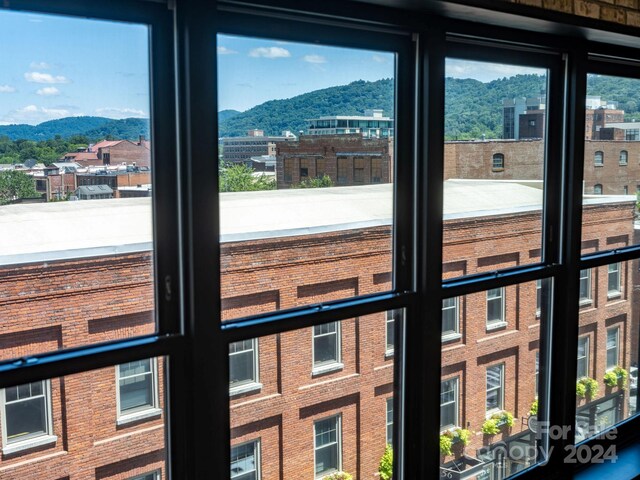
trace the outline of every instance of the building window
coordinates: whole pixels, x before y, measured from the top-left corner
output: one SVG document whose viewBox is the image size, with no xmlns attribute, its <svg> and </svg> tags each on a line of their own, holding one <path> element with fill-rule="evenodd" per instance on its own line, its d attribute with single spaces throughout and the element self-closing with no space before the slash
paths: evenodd
<svg viewBox="0 0 640 480">
<path fill-rule="evenodd" d="M 340 350 L 340 322 L 332 322 L 319 325 L 313 327 L 313 373 L 323 373 L 321 372 L 342 368 Z"/>
<path fill-rule="evenodd" d="M 312 160 L 308 159 L 301 159 L 300 162 L 300 167 L 299 171 L 300 175 L 300 181 L 305 180 L 309 177 L 309 172 L 311 165 Z"/>
<path fill-rule="evenodd" d="M 496 365 L 487 368 L 486 373 L 486 412 L 489 413 L 503 409 L 503 401 L 504 397 L 503 393 L 504 368 L 504 364 Z"/>
<path fill-rule="evenodd" d="M 603 166 L 603 161 L 604 155 L 602 151 L 596 151 L 594 155 L 594 165 L 599 166 Z"/>
<path fill-rule="evenodd" d="M 458 297 L 444 299 L 442 303 L 442 335 L 445 339 L 459 334 L 459 322 Z"/>
<path fill-rule="evenodd" d="M 133 477 L 128 480 L 161 480 L 160 471 L 155 471 L 153 472 Z"/>
<path fill-rule="evenodd" d="M 361 185 L 365 183 L 365 159 L 360 157 L 354 158 L 353 183 L 357 185 Z"/>
<path fill-rule="evenodd" d="M 386 399 L 386 442 L 391 445 L 393 444 L 393 397 Z"/>
<path fill-rule="evenodd" d="M 371 183 L 382 183 L 382 158 L 371 158 Z"/>
<path fill-rule="evenodd" d="M 542 279 L 538 279 L 537 281 L 536 279 L 536 317 L 539 317 L 541 313 L 542 297 Z"/>
<path fill-rule="evenodd" d="M 385 355 L 390 356 L 394 355 L 395 333 L 395 321 L 396 315 L 399 315 L 399 310 L 391 310 L 386 312 L 386 344 Z"/>
<path fill-rule="evenodd" d="M 146 417 L 159 414 L 157 387 L 157 371 L 155 359 L 145 359 L 122 364 L 116 367 L 116 371 L 118 395 L 118 424 L 139 420 Z"/>
<path fill-rule="evenodd" d="M 504 168 L 504 155 L 500 153 L 497 153 L 493 155 L 492 162 L 492 170 L 496 171 L 503 170 Z"/>
<path fill-rule="evenodd" d="M 613 368 L 617 366 L 619 357 L 619 327 L 616 327 L 607 329 L 606 350 L 606 369 L 608 370 Z"/>
<path fill-rule="evenodd" d="M 254 440 L 231 448 L 230 477 L 233 480 L 260 480 L 260 475 L 259 471 L 260 463 L 260 444 L 259 440 Z"/>
<path fill-rule="evenodd" d="M 623 186 L 623 193 L 624 195 L 628 195 L 628 186 L 624 185 L 626 186 Z"/>
<path fill-rule="evenodd" d="M 627 165 L 628 161 L 628 153 L 626 150 L 622 150 L 620 153 L 619 162 L 620 165 Z"/>
<path fill-rule="evenodd" d="M 584 377 L 588 377 L 589 369 L 589 336 L 578 337 L 577 371 L 577 378 L 579 379 Z"/>
<path fill-rule="evenodd" d="M 584 269 L 580 271 L 579 297 L 580 304 L 591 304 L 591 269 Z"/>
<path fill-rule="evenodd" d="M 283 162 L 284 178 L 284 182 L 285 182 L 289 183 L 293 181 L 293 163 L 294 163 L 293 159 L 284 159 Z"/>
<path fill-rule="evenodd" d="M 487 327 L 499 327 L 506 324 L 505 317 L 505 308 L 504 297 L 505 291 L 504 287 L 487 290 Z"/>
<path fill-rule="evenodd" d="M 458 425 L 458 377 L 441 381 L 440 408 L 440 425 L 441 431 Z"/>
<path fill-rule="evenodd" d="M 347 158 L 337 158 L 337 181 L 338 185 L 346 185 L 348 182 L 348 162 L 349 162 Z"/>
<path fill-rule="evenodd" d="M 538 397 L 539 387 L 539 351 L 538 349 L 535 353 L 535 396 Z"/>
<path fill-rule="evenodd" d="M 602 195 L 603 191 L 603 186 L 600 184 L 595 184 L 594 187 L 594 194 L 598 195 Z"/>
<path fill-rule="evenodd" d="M 621 290 L 620 267 L 620 263 L 608 264 L 608 297 L 611 298 L 620 296 Z"/>
<path fill-rule="evenodd" d="M 38 381 L 17 386 L 9 387 L 2 390 L 2 431 L 3 453 L 6 455 L 20 450 L 54 442 L 57 438 L 51 435 L 52 430 L 51 409 L 51 396 L 50 381 Z"/>
<path fill-rule="evenodd" d="M 258 344 L 257 339 L 249 339 L 230 343 L 229 348 L 230 389 L 232 394 L 242 393 L 246 391 L 256 389 L 262 387 L 259 383 L 258 352 Z"/>
<path fill-rule="evenodd" d="M 314 446 L 315 460 L 315 473 L 316 477 L 321 477 L 334 471 L 341 470 L 341 418 L 339 415 L 327 419 L 316 421 L 314 425 L 315 442 Z"/>
</svg>

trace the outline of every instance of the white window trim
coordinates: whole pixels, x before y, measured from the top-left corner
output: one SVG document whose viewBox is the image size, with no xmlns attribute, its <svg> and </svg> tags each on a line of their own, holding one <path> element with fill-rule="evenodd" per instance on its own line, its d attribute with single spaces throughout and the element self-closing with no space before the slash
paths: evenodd
<svg viewBox="0 0 640 480">
<path fill-rule="evenodd" d="M 628 151 L 624 150 L 623 149 L 620 153 L 619 160 L 619 165 L 628 165 Z M 625 153 L 624 160 L 623 159 L 623 153 Z"/>
<path fill-rule="evenodd" d="M 314 327 L 311 327 L 312 339 L 312 375 L 317 375 L 339 370 L 341 370 L 345 367 L 342 361 L 341 349 L 342 351 L 341 324 L 340 320 L 333 322 L 327 322 L 330 323 L 335 323 L 336 327 L 335 336 L 336 334 L 336 359 L 332 362 L 320 365 L 316 365 L 315 360 L 315 340 L 316 336 Z"/>
<path fill-rule="evenodd" d="M 449 430 L 457 426 L 459 422 L 459 377 L 457 376 L 452 378 L 441 380 L 441 383 L 450 381 L 454 380 L 454 395 L 455 415 L 455 420 L 452 425 L 440 426 L 440 432 L 444 431 Z M 440 410 L 442 407 L 442 403 L 440 403 Z"/>
<path fill-rule="evenodd" d="M 595 152 L 594 153 L 594 166 L 603 166 L 604 164 L 604 152 L 602 151 L 597 151 Z M 599 157 L 600 157 L 598 161 L 598 153 L 600 154 Z"/>
<path fill-rule="evenodd" d="M 314 472 L 315 478 L 322 478 L 327 475 L 331 474 L 333 472 L 342 470 L 342 430 L 341 426 L 342 422 L 342 415 L 338 414 L 330 417 L 326 417 L 315 421 L 313 430 L 314 438 Z M 318 447 L 316 444 L 316 425 L 321 421 L 329 420 L 330 419 L 335 419 L 336 424 L 336 439 L 338 456 L 338 464 L 337 469 L 326 471 L 318 475 L 315 474 L 316 470 L 316 451 Z"/>
<path fill-rule="evenodd" d="M 386 312 L 385 329 L 385 357 L 393 357 L 395 349 L 395 335 L 394 338 L 394 346 L 391 348 L 387 347 L 389 346 L 388 335 L 389 323 L 393 322 L 395 329 L 396 314 L 396 310 L 390 310 Z"/>
<path fill-rule="evenodd" d="M 579 341 L 584 338 L 586 340 L 585 349 L 585 356 L 586 370 L 586 374 L 582 376 L 578 375 L 578 379 L 585 377 L 589 377 L 589 372 L 590 350 L 590 338 L 587 334 L 586 336 L 583 336 L 579 337 L 578 341 Z M 578 356 L 577 358 L 579 361 L 581 357 Z M 579 350 L 578 353 L 579 355 Z"/>
<path fill-rule="evenodd" d="M 501 363 L 496 365 L 492 365 L 486 368 L 485 373 L 485 402 L 486 418 L 488 418 L 495 413 L 499 412 L 504 410 L 505 382 L 504 383 L 505 375 L 505 364 Z M 487 397 L 487 377 L 488 369 L 495 367 L 500 367 L 500 394 L 499 398 L 500 400 L 500 404 L 497 408 L 493 408 L 489 410 L 486 409 Z"/>
<path fill-rule="evenodd" d="M 607 372 L 612 370 L 619 365 L 620 355 L 620 329 L 617 325 L 616 327 L 611 327 L 606 330 L 605 347 L 605 363 Z M 608 364 L 608 355 L 609 349 L 606 343 L 607 343 L 610 331 L 615 331 L 616 337 L 616 344 L 615 348 L 616 352 L 616 361 L 614 365 L 610 366 Z"/>
<path fill-rule="evenodd" d="M 385 433 L 387 444 L 393 444 L 393 397 L 386 398 L 386 408 L 385 412 L 386 418 L 386 428 Z M 389 421 L 389 405 L 391 405 L 391 421 Z M 392 430 L 392 435 L 389 439 L 389 429 L 390 425 Z"/>
<path fill-rule="evenodd" d="M 592 279 L 591 268 L 586 269 L 580 270 L 579 282 L 581 282 L 583 278 L 586 278 L 587 282 L 587 297 L 579 297 L 579 306 L 587 306 L 592 304 Z M 587 272 L 586 276 L 587 277 L 582 277 L 582 271 L 584 270 Z M 580 287 L 579 289 L 579 295 L 580 293 Z"/>
<path fill-rule="evenodd" d="M 138 475 L 127 480 L 142 480 L 149 475 L 153 475 L 154 480 L 160 480 L 161 471 L 160 470 L 156 470 L 151 472 L 140 475 Z"/>
<path fill-rule="evenodd" d="M 455 329 L 446 333 L 443 329 L 441 341 L 446 342 L 456 340 L 462 337 L 460 330 L 459 300 L 459 297 L 455 297 L 455 302 L 453 307 L 446 307 L 449 309 L 453 308 L 455 312 Z M 444 312 L 444 307 L 442 309 Z"/>
<path fill-rule="evenodd" d="M 500 290 L 501 314 L 501 320 L 497 320 L 489 321 L 488 316 L 488 310 L 489 300 L 493 300 L 499 297 L 495 297 L 491 299 L 489 297 L 489 290 L 487 290 L 486 295 L 486 306 L 485 310 L 486 320 L 486 330 L 488 331 L 498 329 L 507 326 L 507 323 L 505 313 L 506 310 L 505 287 L 500 287 L 499 290 Z"/>
<path fill-rule="evenodd" d="M 150 359 L 152 385 L 153 405 L 152 405 L 145 409 L 130 413 L 122 413 L 120 402 L 120 380 L 119 365 L 115 365 L 116 376 L 116 396 L 117 418 L 116 422 L 118 426 L 161 415 L 162 411 L 159 407 L 158 385 L 157 366 L 157 360 L 155 357 Z"/>
<path fill-rule="evenodd" d="M 50 380 L 43 380 L 44 384 L 44 389 L 46 418 L 45 425 L 47 430 L 43 434 L 25 439 L 9 443 L 7 436 L 6 425 L 6 400 L 5 389 L 0 389 L 0 421 L 2 425 L 2 454 L 9 455 L 44 445 L 53 444 L 57 442 L 58 436 L 52 434 L 53 430 L 52 408 L 51 389 Z"/>
<path fill-rule="evenodd" d="M 261 441 L 259 437 L 258 439 L 252 440 L 235 445 L 230 446 L 232 449 L 235 448 L 250 444 L 254 444 L 254 457 L 256 477 L 257 480 L 261 480 Z M 234 478 L 231 476 L 230 474 L 230 478 Z"/>
<path fill-rule="evenodd" d="M 607 294 L 607 299 L 613 299 L 621 297 L 622 290 L 621 273 L 621 262 L 616 263 L 607 265 L 607 287 L 608 285 Z M 608 269 L 613 265 L 617 267 L 615 272 L 617 273 L 617 288 L 613 290 L 609 290 L 609 279 L 612 272 Z"/>
<path fill-rule="evenodd" d="M 257 338 L 251 338 L 252 343 L 254 371 L 254 379 L 250 381 L 245 382 L 229 387 L 229 395 L 233 396 L 245 393 L 262 390 L 263 385 L 260 381 L 259 360 L 259 342 Z"/>
</svg>

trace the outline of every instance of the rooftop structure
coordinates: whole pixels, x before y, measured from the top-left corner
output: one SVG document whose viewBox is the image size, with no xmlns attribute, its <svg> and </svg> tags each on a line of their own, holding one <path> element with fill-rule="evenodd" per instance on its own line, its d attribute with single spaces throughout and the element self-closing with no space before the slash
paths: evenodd
<svg viewBox="0 0 640 480">
<path fill-rule="evenodd" d="M 372 109 L 364 111 L 364 115 L 360 116 L 354 115 L 339 115 L 323 116 L 316 118 L 307 120 L 308 124 L 307 133 L 310 135 L 323 135 L 360 134 L 366 138 L 374 138 L 393 137 L 394 133 L 394 119 L 383 115 L 383 109 Z"/>
</svg>

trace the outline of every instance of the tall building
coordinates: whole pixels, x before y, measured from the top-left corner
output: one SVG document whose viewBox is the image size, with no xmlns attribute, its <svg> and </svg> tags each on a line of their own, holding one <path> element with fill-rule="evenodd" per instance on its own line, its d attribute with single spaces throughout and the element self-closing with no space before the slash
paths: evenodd
<svg viewBox="0 0 640 480">
<path fill-rule="evenodd" d="M 282 132 L 282 136 L 265 136 L 263 130 L 254 129 L 247 132 L 247 136 L 239 137 L 226 137 L 222 139 L 222 160 L 227 163 L 250 163 L 252 167 L 258 166 L 255 161 L 252 161 L 252 157 L 275 157 L 276 146 L 276 142 L 295 141 L 297 137 L 292 133 L 288 131 Z"/>
<path fill-rule="evenodd" d="M 348 115 L 341 115 L 323 116 L 313 119 L 307 120 L 308 124 L 307 134 L 311 135 L 324 135 L 359 134 L 365 138 L 382 138 L 393 137 L 394 133 L 394 119 L 390 117 L 384 117 L 382 109 L 369 109 L 364 111 L 364 115 L 360 116 Z"/>
</svg>

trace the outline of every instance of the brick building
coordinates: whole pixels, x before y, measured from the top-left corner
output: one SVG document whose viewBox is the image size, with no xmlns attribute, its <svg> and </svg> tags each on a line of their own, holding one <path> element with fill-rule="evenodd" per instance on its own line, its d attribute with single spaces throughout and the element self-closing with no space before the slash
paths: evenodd
<svg viewBox="0 0 640 480">
<path fill-rule="evenodd" d="M 278 189 L 288 188 L 305 180 L 322 177 L 326 175 L 330 177 L 334 185 L 341 186 L 387 183 L 392 182 L 393 148 L 393 138 L 365 138 L 360 134 L 340 134 L 338 135 L 306 135 L 293 142 L 278 142 L 276 150 L 276 176 Z"/>
<path fill-rule="evenodd" d="M 257 467 L 261 479 L 310 478 L 337 467 L 361 479 L 373 479 L 393 425 L 389 422 L 394 383 L 392 326 L 402 313 L 392 311 L 230 344 L 231 469 L 238 474 Z M 23 357 L 42 352 L 150 333 L 155 330 L 149 198 L 4 206 L 0 211 L 0 316 L 5 324 L 0 341 L 0 359 Z M 392 184 L 329 189 L 252 192 L 221 194 L 223 320 L 391 289 Z M 163 359 L 153 359 L 31 384 L 31 399 L 43 398 L 44 423 L 30 422 L 31 431 L 13 433 L 11 389 L 3 391 L 5 406 L 0 415 L 3 430 L 0 475 L 5 479 L 33 478 L 46 469 L 51 478 L 90 479 L 164 478 Z M 474 432 L 465 454 L 474 458 L 487 441 L 479 432 L 487 413 L 487 387 L 484 380 L 492 372 L 499 381 L 500 410 L 509 410 L 517 419 L 511 431 L 503 434 L 506 441 L 530 441 L 525 419 L 536 393 L 536 355 L 540 334 L 540 285 L 533 282 L 445 301 L 442 320 L 450 326 L 443 337 L 443 381 L 455 394 L 448 407 L 456 424 Z M 519 183 L 450 181 L 445 184 L 445 274 L 448 278 L 537 261 L 540 254 L 540 189 Z M 617 265 L 617 294 L 610 289 L 611 272 L 604 266 L 589 273 L 588 299 L 581 314 L 581 337 L 588 337 L 587 375 L 600 380 L 608 364 L 608 331 L 617 327 L 618 363 L 628 368 L 632 354 L 631 329 L 638 316 L 633 300 L 632 265 Z M 593 251 L 633 244 L 633 198 L 597 197 L 586 210 L 585 246 Z M 601 402 L 614 402 L 613 414 L 618 421 L 628 409 L 625 392 L 616 388 L 581 406 L 594 422 Z M 503 468 L 512 473 L 523 463 L 506 462 L 500 467 L 487 463 L 481 468 Z M 140 377 L 145 389 L 127 389 L 127 378 Z M 488 319 L 489 304 L 498 305 L 493 318 Z M 335 224 L 335 211 L 340 211 L 340 224 Z M 19 221 L 26 215 L 38 222 Z M 98 227 L 108 218 L 108 229 Z"/>
<path fill-rule="evenodd" d="M 104 140 L 88 147 L 86 151 L 74 152 L 67 153 L 62 157 L 61 161 L 70 162 L 76 162 L 84 167 L 96 166 L 119 165 L 126 164 L 141 167 L 150 167 L 150 143 L 141 135 L 137 143 L 129 140 Z"/>
</svg>

